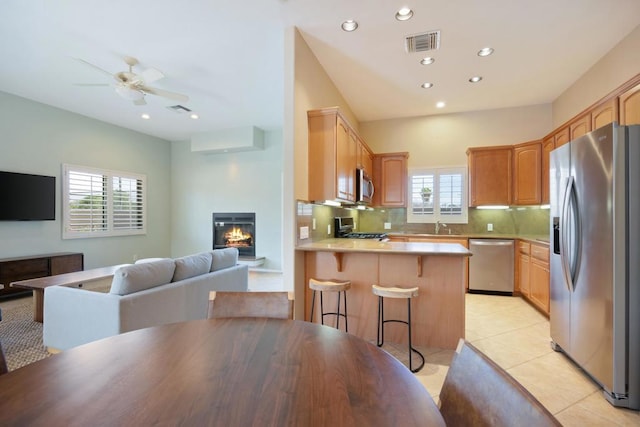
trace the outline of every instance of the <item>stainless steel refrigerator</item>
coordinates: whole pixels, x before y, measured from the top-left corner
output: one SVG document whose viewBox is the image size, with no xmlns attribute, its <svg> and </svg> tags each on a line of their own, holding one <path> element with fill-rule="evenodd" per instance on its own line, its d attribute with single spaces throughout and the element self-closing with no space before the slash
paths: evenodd
<svg viewBox="0 0 640 427">
<path fill-rule="evenodd" d="M 552 348 L 563 352 L 600 384 L 608 401 L 617 406 L 640 409 L 640 137 L 640 126 L 620 126 L 611 123 L 552 151 L 550 156 L 550 228 L 552 249 L 550 259 L 551 288 L 550 317 Z"/>
</svg>

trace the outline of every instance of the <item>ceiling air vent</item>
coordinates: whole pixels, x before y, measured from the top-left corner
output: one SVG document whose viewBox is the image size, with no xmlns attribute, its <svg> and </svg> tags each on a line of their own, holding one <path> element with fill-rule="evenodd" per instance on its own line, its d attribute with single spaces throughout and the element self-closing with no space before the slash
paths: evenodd
<svg viewBox="0 0 640 427">
<path fill-rule="evenodd" d="M 181 105 L 174 105 L 172 106 L 168 106 L 167 108 L 177 113 L 187 113 L 193 111 L 188 108 Z"/>
<path fill-rule="evenodd" d="M 439 49 L 440 45 L 440 31 L 436 30 L 418 34 L 411 35 L 405 37 L 405 49 L 407 53 L 420 52 Z"/>
</svg>

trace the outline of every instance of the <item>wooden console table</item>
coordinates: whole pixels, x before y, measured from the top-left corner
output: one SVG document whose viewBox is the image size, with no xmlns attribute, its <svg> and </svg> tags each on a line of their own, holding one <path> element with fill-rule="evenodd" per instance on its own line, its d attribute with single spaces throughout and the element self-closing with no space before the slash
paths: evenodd
<svg viewBox="0 0 640 427">
<path fill-rule="evenodd" d="M 33 290 L 34 300 L 34 321 L 43 322 L 44 292 L 47 287 L 61 285 L 69 286 L 78 285 L 81 287 L 83 283 L 102 279 L 113 276 L 116 270 L 120 267 L 127 264 L 109 266 L 88 270 L 71 272 L 57 275 L 26 280 L 11 283 L 10 287 L 29 289 Z"/>
<path fill-rule="evenodd" d="M 11 282 L 19 281 L 70 272 L 83 270 L 84 266 L 84 260 L 83 253 L 67 252 L 53 253 L 0 259 L 0 284 L 4 285 L 0 290 L 0 297 L 25 292 L 24 289 L 13 288 L 9 286 Z"/>
</svg>

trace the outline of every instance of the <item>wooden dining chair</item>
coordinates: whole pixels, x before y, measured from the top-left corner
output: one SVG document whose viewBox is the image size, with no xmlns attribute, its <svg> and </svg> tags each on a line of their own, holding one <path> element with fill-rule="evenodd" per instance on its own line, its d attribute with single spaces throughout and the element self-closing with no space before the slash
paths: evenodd
<svg viewBox="0 0 640 427">
<path fill-rule="evenodd" d="M 293 292 L 233 292 L 211 291 L 209 298 L 209 303 L 208 318 L 237 317 L 264 317 L 286 319 L 293 319 Z"/>
<path fill-rule="evenodd" d="M 461 339 L 446 376 L 440 395 L 440 411 L 447 425 L 482 426 L 557 426 L 561 425 L 556 419 L 538 400 L 503 369 L 472 345 Z"/>
<path fill-rule="evenodd" d="M 0 375 L 7 373 L 8 373 L 8 367 L 6 361 L 5 356 L 3 351 L 1 341 L 0 344 Z"/>
</svg>

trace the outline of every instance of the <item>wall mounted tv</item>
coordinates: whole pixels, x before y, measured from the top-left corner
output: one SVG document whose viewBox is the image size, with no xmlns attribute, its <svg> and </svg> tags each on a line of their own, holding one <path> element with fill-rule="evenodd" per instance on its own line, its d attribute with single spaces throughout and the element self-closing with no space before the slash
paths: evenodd
<svg viewBox="0 0 640 427">
<path fill-rule="evenodd" d="M 47 176 L 0 171 L 0 221 L 24 221 L 55 220 L 55 205 L 56 179 L 52 176 Z"/>
</svg>

